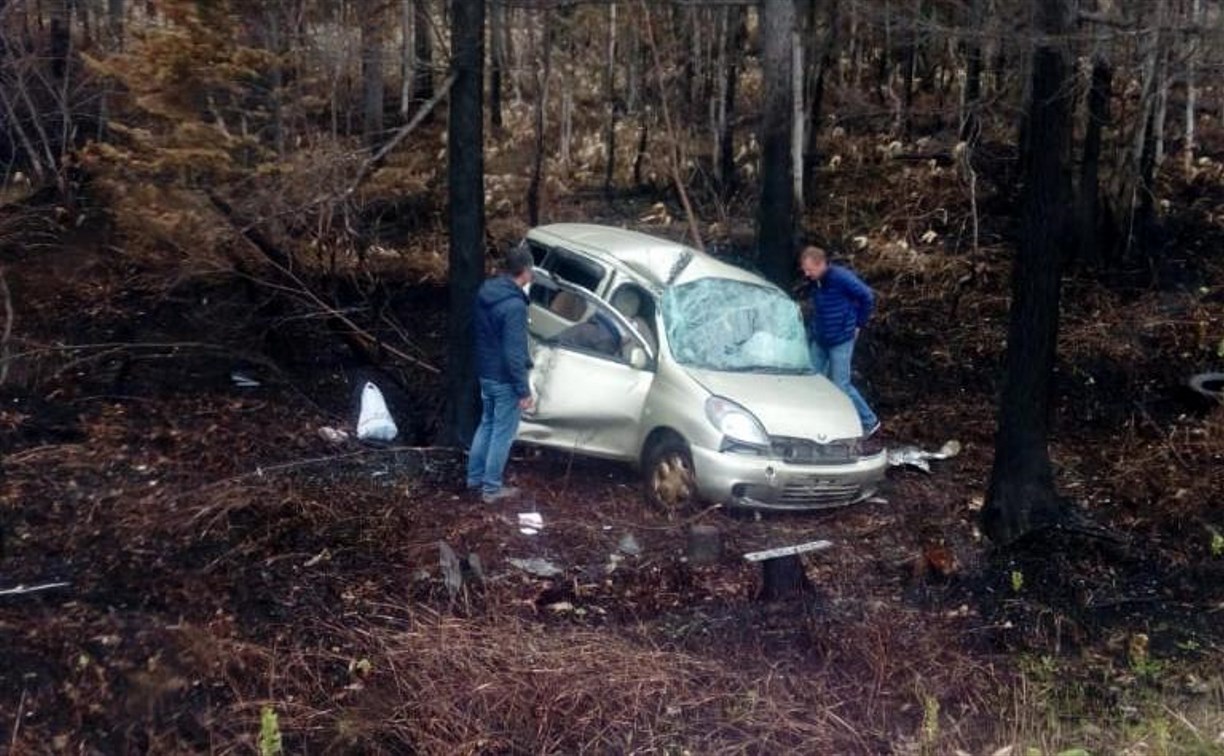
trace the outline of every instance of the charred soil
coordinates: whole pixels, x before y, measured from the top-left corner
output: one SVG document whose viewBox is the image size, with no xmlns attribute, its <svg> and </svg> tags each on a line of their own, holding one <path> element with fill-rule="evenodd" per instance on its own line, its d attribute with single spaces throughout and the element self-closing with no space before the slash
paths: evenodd
<svg viewBox="0 0 1224 756">
<path fill-rule="evenodd" d="M 1062 487 L 1094 524 L 1042 536 L 1003 554 L 989 549 L 974 524 L 988 475 L 1007 301 L 1003 254 L 904 249 L 873 239 L 852 261 L 882 293 L 882 310 L 862 354 L 864 383 L 886 420 L 886 441 L 934 447 L 956 437 L 965 451 L 931 473 L 894 469 L 881 499 L 830 513 L 757 519 L 710 510 L 678 523 L 648 510 L 632 470 L 551 453 L 518 452 L 511 469 L 524 500 L 490 508 L 461 492 L 460 455 L 429 444 L 437 425 L 445 304 L 443 290 L 422 284 L 363 301 L 374 335 L 410 322 L 419 365 L 372 368 L 378 341 L 353 344 L 330 313 L 308 317 L 255 282 L 232 276 L 191 276 L 173 285 L 110 254 L 82 231 L 39 248 L 5 252 L 20 338 L 8 384 L 0 389 L 0 726 L 9 752 L 249 752 L 273 725 L 288 752 L 663 752 L 990 753 L 1007 745 L 1117 752 L 1142 745 L 1171 752 L 1218 753 L 1223 742 L 1224 523 L 1217 497 L 1223 488 L 1224 414 L 1180 393 L 1185 377 L 1215 360 L 1223 321 L 1220 260 L 1196 258 L 1195 288 L 1135 288 L 1078 275 L 1068 281 L 1054 454 Z M 324 439 L 319 429 L 351 427 L 350 388 L 371 376 L 388 390 L 407 443 L 382 449 Z M 835 547 L 805 559 L 813 593 L 785 602 L 758 602 L 760 572 L 744 551 L 827 538 Z M 725 557 L 715 566 L 691 567 L 683 557 L 688 527 L 714 524 L 725 536 Z M 560 574 L 539 578 L 511 560 L 546 559 Z M 543 531 L 521 533 L 517 513 L 540 512 Z"/>
</svg>

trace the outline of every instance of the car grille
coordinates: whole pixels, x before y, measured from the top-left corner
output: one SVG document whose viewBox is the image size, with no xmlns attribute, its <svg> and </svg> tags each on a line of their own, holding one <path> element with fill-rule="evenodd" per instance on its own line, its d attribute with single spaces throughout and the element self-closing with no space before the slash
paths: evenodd
<svg viewBox="0 0 1224 756">
<path fill-rule="evenodd" d="M 784 437 L 772 437 L 771 448 L 774 457 L 790 464 L 843 464 L 855 460 L 857 456 L 853 442 L 837 441 L 823 444 L 807 439 Z"/>
<path fill-rule="evenodd" d="M 850 504 L 862 497 L 863 490 L 860 485 L 852 483 L 841 483 L 811 478 L 810 479 L 790 481 L 780 490 L 776 501 L 778 505 L 811 508 L 838 507 Z"/>
</svg>

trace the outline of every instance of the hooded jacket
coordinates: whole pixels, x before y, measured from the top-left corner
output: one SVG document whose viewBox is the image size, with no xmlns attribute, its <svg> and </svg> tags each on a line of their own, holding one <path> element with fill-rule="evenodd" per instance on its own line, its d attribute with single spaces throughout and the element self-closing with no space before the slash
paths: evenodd
<svg viewBox="0 0 1224 756">
<path fill-rule="evenodd" d="M 872 314 L 874 303 L 874 296 L 870 288 L 852 272 L 846 268 L 830 264 L 822 278 L 809 282 L 808 293 L 811 303 L 811 319 L 809 323 L 809 337 L 823 347 L 834 347 L 854 339 L 856 329 L 864 327 Z"/>
<path fill-rule="evenodd" d="M 527 337 L 527 320 L 528 296 L 510 277 L 502 275 L 484 282 L 478 292 L 474 314 L 474 330 L 477 374 L 479 378 L 512 385 L 520 399 L 531 396 L 527 373 L 531 367 Z"/>
</svg>

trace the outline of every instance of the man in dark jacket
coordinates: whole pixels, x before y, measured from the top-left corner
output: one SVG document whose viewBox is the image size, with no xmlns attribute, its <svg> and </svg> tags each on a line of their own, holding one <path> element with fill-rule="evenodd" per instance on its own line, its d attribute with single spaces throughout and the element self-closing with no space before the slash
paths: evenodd
<svg viewBox="0 0 1224 756">
<path fill-rule="evenodd" d="M 503 485 L 503 476 L 522 412 L 534 405 L 527 376 L 531 366 L 528 348 L 527 316 L 528 300 L 526 290 L 532 279 L 533 261 L 529 249 L 523 246 L 512 249 L 506 256 L 503 274 L 486 281 L 479 290 L 473 318 L 477 369 L 480 384 L 483 408 L 482 418 L 471 445 L 467 474 L 467 487 L 480 493 L 485 504 L 517 496 L 518 491 Z"/>
<path fill-rule="evenodd" d="M 870 288 L 849 269 L 830 264 L 826 251 L 815 245 L 807 245 L 801 250 L 800 263 L 803 274 L 808 280 L 808 296 L 810 305 L 809 336 L 813 365 L 816 371 L 825 375 L 851 399 L 860 417 L 864 436 L 874 435 L 880 428 L 880 421 L 851 381 L 853 351 L 857 337 L 870 318 L 874 305 L 874 296 Z"/>
</svg>

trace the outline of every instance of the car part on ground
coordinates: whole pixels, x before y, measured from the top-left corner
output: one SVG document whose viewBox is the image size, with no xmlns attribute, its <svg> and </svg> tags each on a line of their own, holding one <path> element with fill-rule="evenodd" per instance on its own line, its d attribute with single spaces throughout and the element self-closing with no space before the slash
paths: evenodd
<svg viewBox="0 0 1224 756">
<path fill-rule="evenodd" d="M 958 440 L 949 440 L 939 450 L 934 452 L 926 451 L 917 446 L 910 445 L 889 449 L 887 453 L 889 466 L 894 467 L 907 466 L 916 468 L 928 474 L 932 471 L 928 460 L 945 460 L 957 456 L 963 448 Z"/>
</svg>

